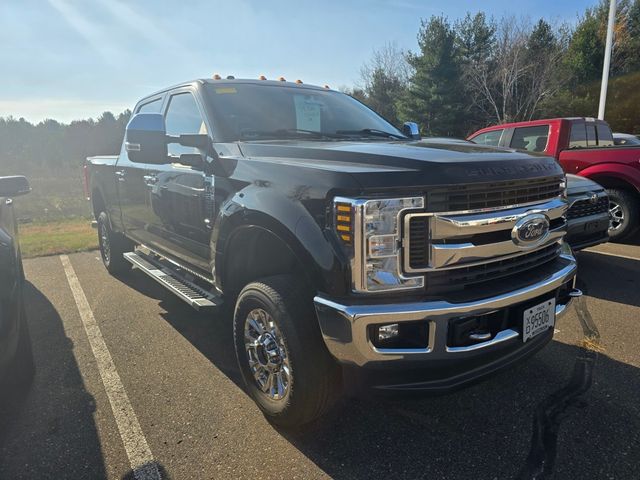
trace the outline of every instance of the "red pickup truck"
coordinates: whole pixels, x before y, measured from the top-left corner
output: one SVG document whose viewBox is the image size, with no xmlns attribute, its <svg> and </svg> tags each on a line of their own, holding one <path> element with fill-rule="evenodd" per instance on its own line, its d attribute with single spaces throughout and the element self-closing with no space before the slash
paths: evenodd
<svg viewBox="0 0 640 480">
<path fill-rule="evenodd" d="M 559 161 L 566 173 L 576 174 L 592 179 L 606 188 L 609 196 L 611 220 L 609 235 L 612 240 L 619 240 L 632 234 L 640 224 L 640 146 L 615 146 L 611 130 L 606 122 L 591 118 L 559 118 L 506 124 L 483 128 L 467 138 L 477 144 L 507 147 L 541 153 L 554 157 Z"/>
</svg>

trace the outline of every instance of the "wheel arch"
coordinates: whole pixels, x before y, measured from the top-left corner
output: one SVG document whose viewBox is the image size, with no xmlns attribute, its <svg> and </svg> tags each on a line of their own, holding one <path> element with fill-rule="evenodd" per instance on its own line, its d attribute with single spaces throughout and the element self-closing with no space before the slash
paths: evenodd
<svg viewBox="0 0 640 480">
<path fill-rule="evenodd" d="M 625 165 L 607 164 L 600 164 L 585 169 L 580 172 L 580 175 L 590 179 L 598 183 L 606 188 L 620 188 L 630 190 L 637 194 L 640 193 L 640 171 Z"/>
<path fill-rule="evenodd" d="M 283 221 L 263 211 L 243 208 L 236 204 L 235 207 L 225 209 L 225 214 L 218 221 L 216 227 L 217 232 L 211 237 L 217 239 L 212 247 L 214 254 L 214 279 L 216 286 L 226 294 L 230 292 L 235 294 L 247 283 L 265 276 L 287 273 L 299 274 L 315 291 L 329 291 L 333 289 L 344 288 L 344 273 L 335 252 L 322 231 L 306 211 L 297 211 L 294 216 L 290 203 Z"/>
</svg>

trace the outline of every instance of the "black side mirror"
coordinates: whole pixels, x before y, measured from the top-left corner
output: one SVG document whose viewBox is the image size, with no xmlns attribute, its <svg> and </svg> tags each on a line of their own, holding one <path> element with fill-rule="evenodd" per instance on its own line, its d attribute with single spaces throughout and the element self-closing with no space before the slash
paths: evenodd
<svg viewBox="0 0 640 480">
<path fill-rule="evenodd" d="M 165 124 L 163 115 L 158 113 L 140 113 L 133 116 L 126 127 L 125 142 L 125 146 L 129 159 L 133 162 L 137 163 L 160 164 L 166 164 L 170 162 L 167 150 L 167 140 Z"/>
<path fill-rule="evenodd" d="M 31 190 L 29 183 L 26 177 L 22 176 L 9 176 L 7 177 L 0 177 L 0 197 L 15 197 L 29 193 Z"/>
<path fill-rule="evenodd" d="M 403 134 L 410 138 L 417 140 L 420 140 L 421 138 L 419 131 L 419 127 L 417 123 L 413 122 L 405 122 L 403 125 L 402 130 Z"/>
</svg>

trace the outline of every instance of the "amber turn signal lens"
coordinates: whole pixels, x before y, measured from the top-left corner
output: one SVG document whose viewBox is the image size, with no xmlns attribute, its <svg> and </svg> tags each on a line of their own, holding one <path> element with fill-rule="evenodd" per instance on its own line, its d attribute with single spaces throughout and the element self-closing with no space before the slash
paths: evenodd
<svg viewBox="0 0 640 480">
<path fill-rule="evenodd" d="M 337 203 L 335 207 L 335 220 L 336 230 L 340 239 L 347 245 L 351 245 L 353 240 L 353 221 L 352 208 L 350 204 L 342 203 Z"/>
</svg>

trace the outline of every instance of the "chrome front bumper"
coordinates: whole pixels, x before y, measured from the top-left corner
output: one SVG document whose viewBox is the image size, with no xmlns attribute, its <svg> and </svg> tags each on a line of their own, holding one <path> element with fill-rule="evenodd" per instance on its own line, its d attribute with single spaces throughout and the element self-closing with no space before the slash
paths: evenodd
<svg viewBox="0 0 640 480">
<path fill-rule="evenodd" d="M 392 364 L 418 366 L 427 364 L 433 360 L 440 361 L 469 359 L 491 353 L 502 348 L 526 348 L 532 342 L 522 343 L 521 334 L 513 329 L 503 330 L 487 341 L 464 347 L 447 347 L 448 324 L 450 319 L 484 314 L 526 302 L 555 291 L 568 284 L 573 287 L 577 268 L 576 261 L 572 254 L 565 252 L 561 256 L 564 266 L 536 283 L 501 295 L 464 303 L 450 303 L 446 301 L 435 301 L 366 305 L 359 304 L 347 305 L 319 295 L 314 298 L 316 310 L 324 340 L 331 354 L 341 363 L 360 367 L 373 365 Z M 417 349 L 379 349 L 372 344 L 368 337 L 369 325 L 421 321 L 429 321 L 429 339 L 427 348 Z M 565 303 L 556 303 L 556 319 L 565 313 L 570 303 L 568 297 Z"/>
</svg>

